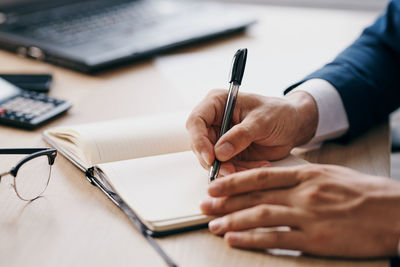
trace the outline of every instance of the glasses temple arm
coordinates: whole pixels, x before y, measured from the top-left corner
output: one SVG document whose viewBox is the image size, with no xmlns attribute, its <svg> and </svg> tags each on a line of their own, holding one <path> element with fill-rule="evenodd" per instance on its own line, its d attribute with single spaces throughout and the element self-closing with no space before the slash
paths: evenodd
<svg viewBox="0 0 400 267">
<path fill-rule="evenodd" d="M 10 171 L 8 171 L 6 172 L 0 173 L 0 183 L 2 179 L 2 177 L 4 177 L 6 175 L 10 174 Z"/>
</svg>

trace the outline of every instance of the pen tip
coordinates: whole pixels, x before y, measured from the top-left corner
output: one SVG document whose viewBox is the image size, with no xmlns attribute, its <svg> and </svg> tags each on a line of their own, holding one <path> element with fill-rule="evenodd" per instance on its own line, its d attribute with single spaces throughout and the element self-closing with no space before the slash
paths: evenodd
<svg viewBox="0 0 400 267">
<path fill-rule="evenodd" d="M 213 181 L 215 178 L 215 174 L 213 164 L 210 168 L 208 175 L 208 177 L 209 183 Z"/>
</svg>

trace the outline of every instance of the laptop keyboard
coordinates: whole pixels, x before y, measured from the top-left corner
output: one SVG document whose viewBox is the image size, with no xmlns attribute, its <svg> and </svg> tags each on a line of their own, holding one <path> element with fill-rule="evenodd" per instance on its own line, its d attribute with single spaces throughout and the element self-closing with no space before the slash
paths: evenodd
<svg viewBox="0 0 400 267">
<path fill-rule="evenodd" d="M 126 35 L 145 28 L 155 23 L 160 23 L 162 20 L 174 15 L 183 11 L 175 9 L 176 5 L 168 6 L 159 4 L 163 2 L 145 1 L 137 1 L 123 2 L 116 4 L 103 6 L 96 1 L 87 4 L 78 6 L 76 12 L 68 12 L 68 14 L 57 14 L 57 10 L 54 10 L 46 16 L 42 16 L 35 14 L 25 18 L 18 23 L 17 29 L 34 38 L 49 41 L 56 44 L 72 46 L 105 36 L 116 35 Z M 23 21 L 27 21 L 26 25 Z"/>
</svg>

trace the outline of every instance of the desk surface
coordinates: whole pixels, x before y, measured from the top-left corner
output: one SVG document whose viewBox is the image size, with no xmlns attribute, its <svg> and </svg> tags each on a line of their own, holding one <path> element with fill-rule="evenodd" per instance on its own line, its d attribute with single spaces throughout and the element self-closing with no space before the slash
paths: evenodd
<svg viewBox="0 0 400 267">
<path fill-rule="evenodd" d="M 212 87 L 226 87 L 228 71 L 233 53 L 240 47 L 249 47 L 249 55 L 243 90 L 268 95 L 280 95 L 284 88 L 333 58 L 336 54 L 358 36 L 362 29 L 374 20 L 377 13 L 329 10 L 251 6 L 245 8 L 259 17 L 259 22 L 245 34 L 213 42 L 160 57 L 156 59 L 120 68 L 95 76 L 89 76 L 20 57 L 0 51 L 0 72 L 51 72 L 55 76 L 51 96 L 69 99 L 75 105 L 68 115 L 37 131 L 29 132 L 0 126 L 0 147 L 34 147 L 47 145 L 41 140 L 40 132 L 49 127 L 180 110 L 190 110 Z M 60 155 L 53 169 L 53 176 L 45 196 L 29 204 L 19 200 L 8 184 L 12 181 L 6 179 L 0 186 L 0 266 L 163 266 L 163 262 L 142 237 L 136 231 L 122 212 L 98 190 L 89 184 L 82 173 Z M 382 266 L 389 265 L 386 260 L 358 261 L 333 260 L 302 256 L 297 258 L 272 256 L 264 253 L 229 248 L 220 237 L 213 236 L 206 229 L 159 239 L 158 241 L 168 254 L 181 266 Z M 312 162 L 331 163 L 347 166 L 372 174 L 389 175 L 389 153 L 387 125 L 383 125 L 347 146 L 329 144 L 310 152 L 296 151 L 299 155 Z M 17 157 L 1 156 L 0 170 L 6 170 L 15 163 Z"/>
</svg>

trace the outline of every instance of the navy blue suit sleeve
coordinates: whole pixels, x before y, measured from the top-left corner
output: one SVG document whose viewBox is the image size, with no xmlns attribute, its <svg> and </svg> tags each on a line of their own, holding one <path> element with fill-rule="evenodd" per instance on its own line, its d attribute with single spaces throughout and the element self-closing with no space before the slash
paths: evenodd
<svg viewBox="0 0 400 267">
<path fill-rule="evenodd" d="M 326 80 L 332 84 L 338 91 L 342 99 L 349 121 L 349 130 L 345 138 L 351 138 L 361 134 L 370 128 L 386 119 L 388 115 L 400 105 L 400 0 L 395 0 L 390 2 L 384 14 L 371 26 L 365 29 L 360 37 L 350 46 L 337 56 L 335 60 L 316 71 L 308 76 L 303 80 L 285 90 L 286 93 L 308 79 L 319 78 Z"/>
</svg>

